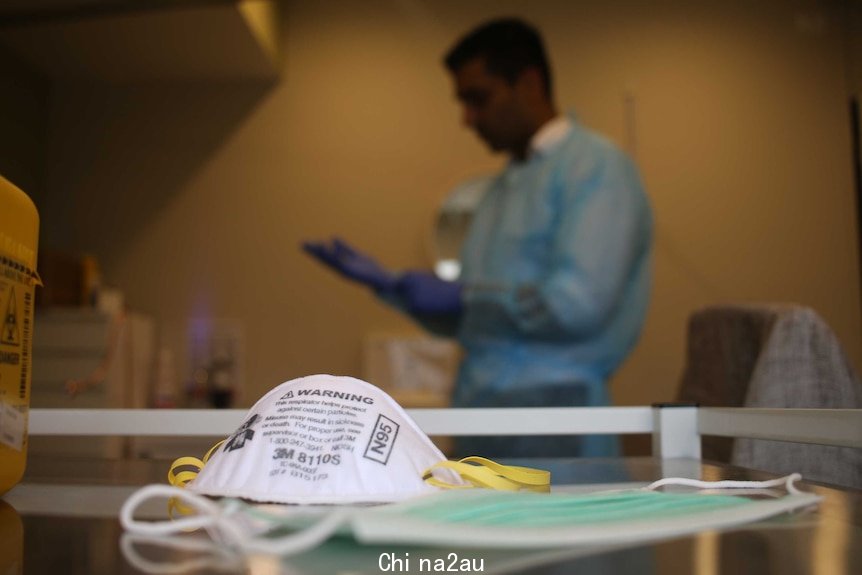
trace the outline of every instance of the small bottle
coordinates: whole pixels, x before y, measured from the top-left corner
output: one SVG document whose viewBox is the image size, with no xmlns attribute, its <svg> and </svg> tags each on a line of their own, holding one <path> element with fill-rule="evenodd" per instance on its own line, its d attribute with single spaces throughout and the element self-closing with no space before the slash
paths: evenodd
<svg viewBox="0 0 862 575">
<path fill-rule="evenodd" d="M 214 348 L 208 368 L 208 377 L 207 386 L 210 403 L 214 408 L 228 408 L 232 405 L 234 393 L 234 372 L 235 368 L 232 350 L 230 345 L 224 342 L 219 342 Z"/>
<path fill-rule="evenodd" d="M 30 198 L 10 182 L 0 175 L 0 494 L 5 493 L 21 479 L 25 469 L 27 446 L 27 424 L 29 412 L 34 301 L 35 286 L 40 283 L 36 271 L 36 259 L 38 243 L 38 213 Z"/>
<path fill-rule="evenodd" d="M 176 375 L 173 358 L 173 353 L 171 349 L 163 347 L 159 350 L 154 384 L 153 401 L 154 408 L 176 408 Z"/>
<path fill-rule="evenodd" d="M 81 257 L 82 281 L 82 291 L 80 304 L 84 307 L 96 307 L 99 300 L 101 281 L 101 276 L 98 263 L 95 257 L 89 254 L 86 254 Z"/>
</svg>

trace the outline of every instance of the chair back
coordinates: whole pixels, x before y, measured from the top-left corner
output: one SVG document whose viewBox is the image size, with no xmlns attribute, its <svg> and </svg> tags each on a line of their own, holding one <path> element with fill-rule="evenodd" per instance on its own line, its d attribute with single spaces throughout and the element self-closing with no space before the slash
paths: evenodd
<svg viewBox="0 0 862 575">
<path fill-rule="evenodd" d="M 862 384 L 850 365 L 836 336 L 823 319 L 812 309 L 795 305 L 765 304 L 761 305 L 714 305 L 692 313 L 688 326 L 686 363 L 678 394 L 678 400 L 696 402 L 705 407 L 805 408 L 862 409 Z M 855 448 L 802 444 L 741 438 L 737 439 L 703 437 L 703 458 L 779 473 L 798 471 L 811 480 L 862 488 L 862 450 Z"/>
</svg>

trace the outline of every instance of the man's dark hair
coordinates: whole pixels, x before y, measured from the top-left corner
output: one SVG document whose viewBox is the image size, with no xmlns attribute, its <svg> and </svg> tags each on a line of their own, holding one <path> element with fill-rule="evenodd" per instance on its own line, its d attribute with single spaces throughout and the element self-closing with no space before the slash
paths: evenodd
<svg viewBox="0 0 862 575">
<path fill-rule="evenodd" d="M 455 73 L 469 61 L 479 57 L 483 58 L 488 72 L 504 78 L 511 86 L 525 69 L 533 67 L 538 69 L 544 81 L 545 93 L 550 98 L 552 87 L 552 77 L 541 36 L 535 28 L 522 20 L 515 18 L 503 18 L 490 21 L 478 27 L 459 40 L 443 59 L 448 71 Z"/>
</svg>

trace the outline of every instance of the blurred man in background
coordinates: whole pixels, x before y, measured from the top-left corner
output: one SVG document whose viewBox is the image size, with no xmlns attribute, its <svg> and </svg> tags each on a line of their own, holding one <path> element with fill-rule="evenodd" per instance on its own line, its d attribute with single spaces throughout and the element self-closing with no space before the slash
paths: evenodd
<svg viewBox="0 0 862 575">
<path fill-rule="evenodd" d="M 483 24 L 462 38 L 444 58 L 467 124 L 493 151 L 507 154 L 511 161 L 493 180 L 477 208 L 461 254 L 462 273 L 457 282 L 443 281 L 428 271 L 391 272 L 341 240 L 305 243 L 306 251 L 348 278 L 372 288 L 380 298 L 406 313 L 435 334 L 457 337 L 466 353 L 454 388 L 453 407 L 601 406 L 609 403 L 607 380 L 631 351 L 639 336 L 648 306 L 652 233 L 651 211 L 634 164 L 611 142 L 579 125 L 573 115 L 559 115 L 552 94 L 552 75 L 540 34 L 532 26 L 518 19 L 500 19 Z M 618 453 L 616 438 L 609 436 L 462 438 L 458 443 L 459 454 L 492 457 L 610 456 Z"/>
</svg>

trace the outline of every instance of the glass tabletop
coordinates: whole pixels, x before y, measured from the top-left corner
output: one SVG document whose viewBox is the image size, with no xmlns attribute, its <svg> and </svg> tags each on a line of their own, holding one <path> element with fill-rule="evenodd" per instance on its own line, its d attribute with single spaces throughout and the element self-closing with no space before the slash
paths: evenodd
<svg viewBox="0 0 862 575">
<path fill-rule="evenodd" d="M 121 504 L 142 484 L 163 483 L 170 462 L 158 460 L 91 460 L 76 458 L 31 458 L 24 481 L 0 499 L 0 573 L 46 574 L 217 573 L 287 574 L 291 575 L 442 572 L 481 573 L 674 574 L 678 573 L 729 574 L 862 574 L 862 492 L 804 483 L 801 487 L 824 497 L 818 509 L 781 516 L 722 532 L 708 531 L 643 545 L 596 548 L 504 549 L 402 545 L 363 545 L 349 537 L 335 537 L 308 552 L 284 558 L 261 555 L 241 558 L 227 549 L 214 549 L 207 538 L 192 534 L 179 546 L 173 540 L 149 541 L 124 533 L 117 518 Z M 551 470 L 555 489 L 564 490 L 598 484 L 604 488 L 646 483 L 667 476 L 699 477 L 703 480 L 772 478 L 766 473 L 691 460 L 660 460 L 644 457 L 640 458 L 511 461 Z M 140 509 L 143 518 L 166 517 L 163 501 Z"/>
</svg>

